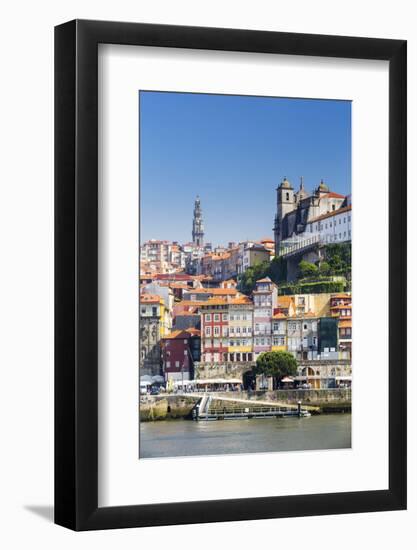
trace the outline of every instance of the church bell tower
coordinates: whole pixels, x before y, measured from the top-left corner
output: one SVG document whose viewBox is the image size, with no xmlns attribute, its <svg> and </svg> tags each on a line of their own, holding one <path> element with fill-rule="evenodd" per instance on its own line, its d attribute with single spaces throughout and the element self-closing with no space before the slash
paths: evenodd
<svg viewBox="0 0 417 550">
<path fill-rule="evenodd" d="M 274 228 L 275 248 L 275 252 L 277 255 L 281 241 L 287 236 L 284 234 L 283 221 L 287 214 L 295 209 L 295 204 L 294 189 L 291 183 L 290 183 L 285 176 L 284 178 L 276 190 L 277 194 L 277 207 Z"/>
<path fill-rule="evenodd" d="M 192 238 L 194 245 L 198 247 L 203 247 L 204 235 L 204 227 L 203 222 L 202 213 L 199 196 L 197 196 L 195 202 L 193 214 L 194 215 L 193 219 Z"/>
</svg>

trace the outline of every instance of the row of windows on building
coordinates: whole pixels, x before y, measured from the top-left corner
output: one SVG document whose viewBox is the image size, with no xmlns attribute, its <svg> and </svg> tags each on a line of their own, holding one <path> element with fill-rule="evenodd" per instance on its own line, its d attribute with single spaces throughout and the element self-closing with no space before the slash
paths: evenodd
<svg viewBox="0 0 417 550">
<path fill-rule="evenodd" d="M 331 221 L 327 223 L 328 222 L 319 222 L 315 224 L 311 224 L 311 232 L 314 231 L 321 231 L 328 228 L 328 226 L 331 228 L 342 224 L 342 217 L 337 220 Z M 349 223 L 351 221 L 351 217 L 349 214 L 348 216 L 343 218 L 343 224 L 346 224 L 346 218 Z"/>
<path fill-rule="evenodd" d="M 212 362 L 210 361 L 218 362 L 222 360 L 226 362 L 245 362 L 249 361 L 249 362 L 253 360 L 253 353 L 248 352 L 248 353 L 242 352 L 244 353 L 236 352 L 234 353 L 222 353 L 224 354 L 216 353 L 206 353 L 204 358 L 206 362 Z"/>
<path fill-rule="evenodd" d="M 236 335 L 237 336 L 243 334 L 251 337 L 252 331 L 251 327 L 222 327 L 222 328 L 215 326 L 212 331 L 212 327 L 205 327 L 204 333 L 206 337 L 211 337 L 212 335 L 217 336 L 221 335 L 226 337 L 230 335 L 232 336 Z"/>
<path fill-rule="evenodd" d="M 217 336 L 221 335 L 226 337 L 230 335 L 239 335 L 241 334 L 250 336 L 252 332 L 251 327 L 216 327 L 205 327 L 205 331 L 204 333 L 206 337 Z M 307 331 L 311 331 L 315 332 L 317 329 L 317 324 L 316 322 L 300 324 L 299 322 L 292 322 L 292 321 L 287 324 L 288 328 L 288 332 Z M 256 323 L 254 327 L 255 334 L 263 333 L 264 334 L 271 334 L 271 324 L 264 324 Z M 277 332 L 286 333 L 286 328 L 285 323 L 272 323 L 272 330 L 275 334 Z M 342 315 L 345 316 L 350 314 L 349 310 L 342 310 Z"/>
<path fill-rule="evenodd" d="M 224 340 L 214 339 L 205 343 L 205 348 L 234 347 L 243 347 L 250 346 L 252 343 L 252 339 L 239 338 L 238 340 L 228 339 Z M 274 336 L 272 337 L 255 337 L 253 340 L 255 346 L 279 346 L 286 346 L 286 336 Z M 288 344 L 291 349 L 296 349 L 301 345 L 306 346 L 310 345 L 307 337 L 301 338 L 288 338 Z M 317 337 L 313 337 L 310 343 L 315 347 L 317 344 Z"/>
<path fill-rule="evenodd" d="M 152 309 L 152 316 L 156 317 L 157 315 L 158 317 L 158 308 L 157 306 L 153 306 Z M 147 311 L 146 308 L 141 308 L 141 315 L 146 315 Z"/>
<path fill-rule="evenodd" d="M 230 320 L 231 321 L 238 321 L 242 320 L 245 321 L 249 320 L 250 321 L 252 317 L 251 315 L 244 314 L 240 315 L 240 314 L 235 315 L 231 314 L 230 315 L 225 313 L 221 314 L 215 314 L 205 313 L 204 318 L 205 322 L 211 322 L 212 320 L 215 322 L 226 321 Z"/>
<path fill-rule="evenodd" d="M 211 327 L 205 327 L 204 331 L 204 335 L 209 338 L 212 336 L 228 336 L 238 335 L 242 334 L 250 336 L 252 333 L 252 327 L 221 327 L 221 331 L 219 327 L 213 327 L 213 331 Z"/>
<path fill-rule="evenodd" d="M 255 296 L 254 298 L 254 302 L 255 306 L 260 307 L 272 307 L 272 303 L 271 299 L 264 299 L 258 296 Z"/>
<path fill-rule="evenodd" d="M 342 240 L 342 239 L 351 238 L 351 232 L 349 229 L 348 232 L 344 231 L 343 233 L 343 237 L 342 238 L 342 233 L 339 233 L 339 235 L 336 234 L 326 235 L 326 239 L 328 242 Z"/>
</svg>

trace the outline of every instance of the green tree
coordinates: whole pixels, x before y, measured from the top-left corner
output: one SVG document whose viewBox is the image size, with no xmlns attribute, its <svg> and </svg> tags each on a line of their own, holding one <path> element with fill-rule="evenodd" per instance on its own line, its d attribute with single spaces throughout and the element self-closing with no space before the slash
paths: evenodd
<svg viewBox="0 0 417 550">
<path fill-rule="evenodd" d="M 331 270 L 330 264 L 326 261 L 322 261 L 319 266 L 319 271 L 320 275 L 326 276 L 330 274 Z"/>
<path fill-rule="evenodd" d="M 269 265 L 268 272 L 267 274 L 271 279 L 276 284 L 283 281 L 286 281 L 287 275 L 287 262 L 284 258 L 280 257 L 274 257 L 274 258 Z"/>
<path fill-rule="evenodd" d="M 287 376 L 295 376 L 297 373 L 297 361 L 291 353 L 283 351 L 273 351 L 269 352 L 265 352 L 260 354 L 256 361 L 256 365 L 254 368 L 254 374 L 262 374 L 273 377 L 276 382 Z"/>
<path fill-rule="evenodd" d="M 239 276 L 239 280 L 238 282 L 240 291 L 246 294 L 250 294 L 255 288 L 256 281 L 263 278 L 267 275 L 269 267 L 269 262 L 262 262 L 248 268 L 243 274 Z"/>
<path fill-rule="evenodd" d="M 299 270 L 302 278 L 312 277 L 317 276 L 319 272 L 319 268 L 313 263 L 303 260 L 299 262 Z"/>
<path fill-rule="evenodd" d="M 347 276 L 348 278 L 351 271 L 351 242 L 345 242 L 343 243 L 337 243 L 326 245 L 325 250 L 325 261 L 330 265 L 330 270 L 329 274 L 334 275 L 339 275 L 341 274 Z"/>
</svg>

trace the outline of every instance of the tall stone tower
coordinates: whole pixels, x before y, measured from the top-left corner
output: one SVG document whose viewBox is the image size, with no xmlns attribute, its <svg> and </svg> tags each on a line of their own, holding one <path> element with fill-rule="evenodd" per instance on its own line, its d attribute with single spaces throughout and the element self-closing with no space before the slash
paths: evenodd
<svg viewBox="0 0 417 550">
<path fill-rule="evenodd" d="M 193 242 L 195 246 L 201 247 L 203 246 L 204 234 L 204 227 L 203 222 L 202 213 L 199 196 L 197 196 L 195 201 L 194 210 L 193 214 L 194 214 L 193 220 L 192 237 Z"/>
<path fill-rule="evenodd" d="M 277 207 L 274 227 L 275 249 L 277 255 L 278 253 L 280 243 L 283 238 L 283 219 L 287 214 L 295 209 L 296 205 L 294 195 L 294 190 L 291 183 L 290 183 L 285 176 L 283 180 L 277 188 Z"/>
</svg>

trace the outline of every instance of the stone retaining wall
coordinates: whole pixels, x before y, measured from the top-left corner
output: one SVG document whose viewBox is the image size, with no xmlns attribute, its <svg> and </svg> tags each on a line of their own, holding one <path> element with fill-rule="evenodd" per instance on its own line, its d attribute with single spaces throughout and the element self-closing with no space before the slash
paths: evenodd
<svg viewBox="0 0 417 550">
<path fill-rule="evenodd" d="M 141 396 L 140 400 L 139 409 L 140 421 L 164 420 L 186 418 L 191 417 L 192 410 L 199 400 L 197 397 L 172 395 L 162 395 L 158 396 Z"/>
</svg>

